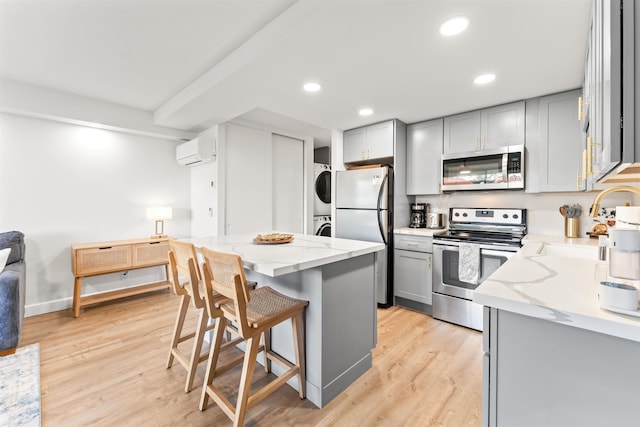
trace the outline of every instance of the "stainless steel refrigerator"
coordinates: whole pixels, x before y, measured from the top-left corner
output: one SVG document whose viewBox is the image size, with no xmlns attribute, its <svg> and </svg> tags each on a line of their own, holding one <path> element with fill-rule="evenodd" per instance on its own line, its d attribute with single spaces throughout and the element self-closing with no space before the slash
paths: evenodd
<svg viewBox="0 0 640 427">
<path fill-rule="evenodd" d="M 385 250 L 376 253 L 375 270 L 376 291 L 378 306 L 387 307 L 393 304 L 393 274 L 392 255 L 393 193 L 393 170 L 390 166 L 378 167 L 336 172 L 336 215 L 335 219 L 336 237 L 350 239 L 383 243 L 387 246 Z"/>
</svg>

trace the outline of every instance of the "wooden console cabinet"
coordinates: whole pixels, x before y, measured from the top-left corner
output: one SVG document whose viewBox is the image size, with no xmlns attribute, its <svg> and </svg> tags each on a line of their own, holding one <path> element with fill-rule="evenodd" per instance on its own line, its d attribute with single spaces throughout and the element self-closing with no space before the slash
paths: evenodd
<svg viewBox="0 0 640 427">
<path fill-rule="evenodd" d="M 141 239 L 103 242 L 84 244 L 75 244 L 71 246 L 72 254 L 72 271 L 75 278 L 74 283 L 73 309 L 74 317 L 79 317 L 80 307 L 88 305 L 139 294 L 168 288 L 171 284 L 169 280 L 168 260 L 169 244 L 168 238 L 145 238 Z M 166 280 L 82 297 L 82 280 L 86 277 L 149 267 L 165 265 Z"/>
</svg>

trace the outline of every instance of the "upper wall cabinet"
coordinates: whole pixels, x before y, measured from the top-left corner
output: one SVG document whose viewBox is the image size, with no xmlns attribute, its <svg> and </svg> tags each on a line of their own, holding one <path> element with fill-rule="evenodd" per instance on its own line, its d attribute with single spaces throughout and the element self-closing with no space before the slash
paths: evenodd
<svg viewBox="0 0 640 427">
<path fill-rule="evenodd" d="M 351 130 L 345 131 L 343 135 L 343 163 L 366 163 L 372 161 L 382 161 L 388 159 L 392 159 L 394 155 L 394 121 L 385 122 Z"/>
<path fill-rule="evenodd" d="M 490 148 L 513 145 L 523 145 L 525 141 L 525 101 L 517 102 L 451 116 L 444 118 L 444 153 L 450 153 L 472 151 L 479 151 Z"/>
<path fill-rule="evenodd" d="M 640 37 L 634 29 L 639 25 L 640 19 L 639 5 L 632 0 L 593 0 L 585 69 L 581 121 L 587 138 L 586 157 L 586 183 L 589 190 L 595 182 L 622 182 L 618 176 L 626 167 L 635 162 L 640 162 L 640 139 L 635 136 L 634 127 L 639 124 L 634 122 L 638 84 L 640 83 L 635 63 L 640 47 Z"/>
<path fill-rule="evenodd" d="M 578 100 L 581 94 L 580 90 L 540 97 L 539 102 L 539 134 L 540 144 L 538 164 L 538 172 L 529 177 L 537 176 L 539 191 L 545 192 L 579 191 L 584 189 L 584 182 L 576 178 L 576 174 L 581 177 L 582 171 L 581 161 L 583 148 L 583 142 L 580 123 L 576 118 L 578 114 Z"/>
<path fill-rule="evenodd" d="M 412 195 L 427 195 L 440 193 L 441 156 L 443 147 L 443 119 L 436 119 L 407 126 L 407 162 L 406 166 L 407 186 L 407 194 Z"/>
</svg>

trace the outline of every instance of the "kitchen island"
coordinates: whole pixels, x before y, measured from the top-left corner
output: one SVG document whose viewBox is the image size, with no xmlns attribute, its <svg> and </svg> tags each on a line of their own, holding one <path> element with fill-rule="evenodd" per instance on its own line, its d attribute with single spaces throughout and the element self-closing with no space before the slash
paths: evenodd
<svg viewBox="0 0 640 427">
<path fill-rule="evenodd" d="M 484 305 L 483 424 L 491 426 L 548 426 L 563 425 L 597 426 L 606 425 L 627 426 L 636 425 L 640 419 L 640 318 L 611 312 L 601 308 L 598 299 L 598 283 L 606 278 L 607 263 L 597 260 L 597 241 L 586 239 L 570 239 L 528 236 L 524 247 L 476 289 L 473 301 Z"/>
<path fill-rule="evenodd" d="M 375 285 L 375 253 L 385 249 L 384 244 L 310 235 L 295 234 L 293 242 L 282 244 L 256 244 L 252 242 L 254 235 L 234 235 L 188 239 L 184 239 L 199 248 L 204 247 L 217 251 L 237 254 L 242 257 L 247 279 L 257 281 L 259 286 L 269 286 L 288 296 L 309 301 L 305 314 L 306 388 L 307 399 L 319 407 L 323 407 L 372 366 L 371 350 L 376 346 L 377 323 Z M 294 360 L 291 325 L 287 322 L 272 329 L 272 349 L 290 361 Z M 297 381 L 294 377 L 288 384 L 297 389 Z M 280 374 L 274 364 L 274 374 Z"/>
</svg>

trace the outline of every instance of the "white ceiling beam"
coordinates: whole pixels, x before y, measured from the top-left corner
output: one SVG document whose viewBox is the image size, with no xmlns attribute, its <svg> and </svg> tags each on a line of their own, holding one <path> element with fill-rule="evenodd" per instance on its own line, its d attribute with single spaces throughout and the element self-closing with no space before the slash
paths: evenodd
<svg viewBox="0 0 640 427">
<path fill-rule="evenodd" d="M 311 16 L 327 6 L 331 2 L 315 0 L 299 0 L 224 58 L 206 73 L 183 89 L 160 107 L 154 113 L 154 123 L 159 124 L 219 83 L 239 69 L 260 55 Z"/>
<path fill-rule="evenodd" d="M 194 133 L 167 127 L 159 126 L 153 123 L 153 118 L 151 112 L 112 103 L 56 90 L 35 86 L 7 79 L 0 79 L 0 113 L 4 113 L 60 122 L 158 138 L 179 141 L 190 140 L 198 135 Z"/>
</svg>

